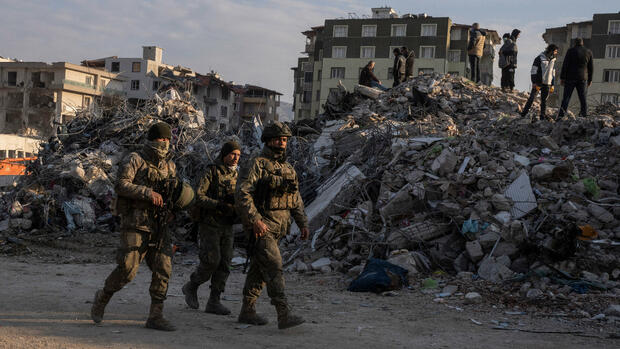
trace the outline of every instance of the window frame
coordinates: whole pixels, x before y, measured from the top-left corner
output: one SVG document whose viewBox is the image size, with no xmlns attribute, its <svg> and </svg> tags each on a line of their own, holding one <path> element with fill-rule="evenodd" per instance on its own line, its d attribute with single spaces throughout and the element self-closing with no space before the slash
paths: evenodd
<svg viewBox="0 0 620 349">
<path fill-rule="evenodd" d="M 362 25 L 361 37 L 376 37 L 377 35 L 377 25 Z M 374 28 L 374 35 L 365 35 L 365 28 Z"/>
<path fill-rule="evenodd" d="M 421 37 L 436 37 L 437 35 L 437 23 L 422 23 L 420 29 L 421 29 L 420 34 Z M 432 35 L 425 35 L 424 32 L 424 28 L 426 27 L 433 27 L 434 29 L 434 31 Z"/>
<path fill-rule="evenodd" d="M 131 80 L 130 85 L 130 90 L 132 91 L 136 91 L 140 90 L 140 80 L 138 79 L 136 80 Z M 134 83 L 136 83 L 135 87 L 134 84 Z"/>
<path fill-rule="evenodd" d="M 603 82 L 606 83 L 619 83 L 620 81 L 620 69 L 604 69 L 603 72 Z"/>
<path fill-rule="evenodd" d="M 448 62 L 453 63 L 457 63 L 461 62 L 461 50 L 457 50 L 452 49 L 448 50 Z M 457 60 L 451 60 L 452 56 L 451 57 L 451 53 L 456 53 L 454 52 L 458 53 L 458 57 Z"/>
<path fill-rule="evenodd" d="M 360 58 L 371 59 L 375 58 L 376 54 L 376 46 L 360 46 Z M 370 56 L 365 56 L 363 55 L 364 49 L 372 49 L 372 55 Z"/>
<path fill-rule="evenodd" d="M 450 31 L 450 40 L 453 41 L 457 41 L 462 40 L 462 29 L 460 28 L 452 27 Z M 458 37 L 457 39 L 453 33 L 455 33 L 458 32 Z"/>
<path fill-rule="evenodd" d="M 437 46 L 426 45 L 423 45 L 419 46 L 419 58 L 422 59 L 435 59 L 436 47 Z M 423 48 L 432 48 L 432 57 L 424 57 L 423 54 Z"/>
<path fill-rule="evenodd" d="M 334 25 L 333 28 L 332 36 L 335 38 L 338 37 L 348 37 L 348 25 Z M 343 29 L 344 27 L 344 35 L 336 35 L 337 33 L 337 29 Z"/>
<path fill-rule="evenodd" d="M 332 46 L 332 58 L 339 59 L 346 59 L 347 57 L 347 46 Z M 336 49 L 343 49 L 343 53 L 344 53 L 342 57 L 336 57 L 335 53 L 336 51 Z"/>
<path fill-rule="evenodd" d="M 141 63 L 143 62 L 132 62 L 132 72 L 141 72 Z M 138 68 L 136 71 L 136 64 Z"/>
<path fill-rule="evenodd" d="M 112 61 L 111 64 L 110 71 L 113 72 L 120 72 L 120 61 Z M 116 66 L 116 70 L 115 68 Z"/>
<path fill-rule="evenodd" d="M 620 34 L 620 20 L 609 20 L 608 23 L 608 29 L 607 31 L 608 35 L 616 35 Z M 612 26 L 612 24 L 616 24 L 617 26 L 617 32 L 611 32 Z"/>
<path fill-rule="evenodd" d="M 391 29 L 390 36 L 393 37 L 406 37 L 407 29 L 407 25 L 406 23 L 402 23 L 400 24 L 391 24 Z M 403 35 L 395 35 L 395 28 L 397 28 L 398 27 L 403 27 L 404 29 L 403 31 Z"/>
<path fill-rule="evenodd" d="M 331 67 L 330 70 L 330 79 L 344 79 L 346 76 L 346 67 Z M 342 76 L 334 76 L 337 75 L 341 75 L 339 74 L 334 74 L 335 71 L 340 72 L 338 71 L 342 71 Z"/>
<path fill-rule="evenodd" d="M 17 82 L 18 72 L 16 71 L 7 71 L 7 86 L 17 86 Z M 14 79 L 15 80 L 11 81 L 11 75 L 13 75 L 14 73 Z"/>
<path fill-rule="evenodd" d="M 605 46 L 605 59 L 619 59 L 620 57 L 620 44 L 609 44 Z M 608 54 L 612 51 L 611 50 L 615 48 L 615 57 L 612 57 Z"/>
</svg>

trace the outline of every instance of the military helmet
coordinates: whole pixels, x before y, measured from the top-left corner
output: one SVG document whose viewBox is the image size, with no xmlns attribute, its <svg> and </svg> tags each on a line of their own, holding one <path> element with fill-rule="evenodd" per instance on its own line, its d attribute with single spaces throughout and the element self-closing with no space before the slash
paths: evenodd
<svg viewBox="0 0 620 349">
<path fill-rule="evenodd" d="M 183 209 L 190 205 L 194 201 L 195 193 L 191 186 L 187 182 L 182 182 L 177 185 L 177 189 L 173 195 L 174 203 L 174 207 L 179 209 Z"/>
<path fill-rule="evenodd" d="M 285 137 L 291 137 L 292 133 L 287 125 L 277 121 L 274 122 L 266 126 L 263 131 L 261 138 L 262 143 L 266 143 L 270 138 Z"/>
</svg>

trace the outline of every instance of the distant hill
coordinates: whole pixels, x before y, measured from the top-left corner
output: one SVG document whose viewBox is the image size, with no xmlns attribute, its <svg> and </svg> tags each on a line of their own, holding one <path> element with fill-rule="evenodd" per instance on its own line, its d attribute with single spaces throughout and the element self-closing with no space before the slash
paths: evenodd
<svg viewBox="0 0 620 349">
<path fill-rule="evenodd" d="M 283 102 L 281 101 L 279 106 L 276 111 L 278 113 L 280 122 L 281 121 L 293 121 L 294 119 L 294 113 L 292 109 L 293 105 L 292 103 Z"/>
</svg>

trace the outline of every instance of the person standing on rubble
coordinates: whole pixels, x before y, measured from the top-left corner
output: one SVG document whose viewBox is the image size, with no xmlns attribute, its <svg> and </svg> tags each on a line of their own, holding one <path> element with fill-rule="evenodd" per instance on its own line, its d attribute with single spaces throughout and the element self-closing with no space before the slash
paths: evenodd
<svg viewBox="0 0 620 349">
<path fill-rule="evenodd" d="M 278 242 L 290 231 L 290 221 L 291 215 L 300 228 L 302 241 L 307 239 L 309 234 L 308 223 L 299 189 L 298 177 L 294 169 L 286 160 L 286 151 L 287 143 L 292 134 L 285 124 L 275 121 L 264 128 L 261 140 L 265 144 L 261 154 L 251 160 L 248 167 L 242 172 L 236 194 L 236 208 L 247 232 L 253 236 L 250 240 L 254 240 L 249 270 L 244 284 L 242 308 L 237 322 L 264 326 L 268 321 L 256 313 L 256 302 L 266 284 L 269 297 L 276 309 L 279 330 L 299 325 L 305 322 L 304 318 L 292 314 L 284 289 L 283 267 Z"/>
<path fill-rule="evenodd" d="M 415 77 L 414 73 L 414 69 L 415 55 L 413 49 L 409 50 L 408 48 L 403 46 L 400 51 L 403 52 L 403 57 L 405 57 L 405 76 L 403 81 L 406 81 Z"/>
<path fill-rule="evenodd" d="M 576 38 L 574 46 L 567 51 L 561 69 L 560 82 L 564 87 L 563 96 L 560 109 L 557 118 L 562 118 L 566 112 L 574 89 L 576 88 L 580 103 L 580 117 L 587 117 L 587 89 L 592 85 L 593 71 L 593 63 L 592 52 L 588 49 L 584 47 L 584 43 L 582 38 Z"/>
<path fill-rule="evenodd" d="M 171 129 L 168 124 L 161 122 L 150 127 L 147 134 L 147 140 L 142 150 L 128 154 L 124 159 L 119 169 L 118 179 L 115 189 L 118 196 L 116 209 L 121 218 L 121 241 L 116 260 L 118 264 L 105 281 L 104 288 L 96 291 L 91 311 L 91 318 L 96 323 L 101 323 L 105 308 L 114 293 L 120 290 L 136 276 L 140 262 L 145 258 L 152 273 L 152 278 L 149 290 L 151 298 L 150 312 L 146 324 L 146 328 L 168 331 L 177 330 L 163 315 L 163 303 L 166 297 L 172 267 L 171 263 L 172 247 L 169 234 L 165 226 L 170 217 L 170 211 L 165 207 L 170 193 L 177 190 L 176 169 L 174 162 L 167 159 L 171 136 Z M 193 199 L 193 190 L 190 195 Z"/>
<path fill-rule="evenodd" d="M 484 45 L 486 37 L 486 32 L 480 29 L 479 23 L 473 23 L 473 24 L 469 32 L 468 52 L 468 56 L 470 64 L 470 77 L 473 82 L 480 83 L 480 74 L 479 63 L 484 51 Z"/>
<path fill-rule="evenodd" d="M 395 87 L 399 84 L 401 79 L 399 75 L 399 64 L 401 53 L 399 48 L 395 48 L 393 49 L 394 59 L 392 72 L 393 80 L 393 87 Z"/>
<path fill-rule="evenodd" d="M 211 279 L 211 286 L 210 296 L 206 305 L 205 312 L 219 315 L 230 315 L 230 310 L 220 303 L 220 295 L 224 291 L 226 282 L 230 272 L 234 238 L 232 226 L 236 218 L 234 206 L 234 197 L 238 174 L 237 166 L 241 155 L 241 147 L 236 141 L 227 141 L 222 147 L 216 163 L 209 166 L 197 189 L 197 198 L 194 208 L 199 214 L 199 234 L 200 250 L 199 255 L 200 263 L 182 289 L 187 305 L 194 310 L 199 308 L 197 292 L 199 286 Z"/>
<path fill-rule="evenodd" d="M 512 92 L 515 86 L 514 77 L 517 64 L 517 46 L 513 38 L 509 33 L 505 33 L 503 36 L 504 43 L 499 51 L 499 57 L 498 64 L 501 69 L 501 89 L 504 91 L 508 91 Z"/>
<path fill-rule="evenodd" d="M 558 51 L 558 46 L 551 44 L 534 60 L 531 71 L 532 90 L 528 99 L 520 115 L 524 118 L 528 113 L 530 108 L 539 91 L 541 92 L 540 113 L 540 119 L 546 118 L 546 102 L 548 95 L 554 91 L 555 67 L 556 58 Z M 537 121 L 534 116 L 531 121 Z"/>
<path fill-rule="evenodd" d="M 369 61 L 365 67 L 361 70 L 359 80 L 359 85 L 367 86 L 373 88 L 377 88 L 383 91 L 389 90 L 388 88 L 382 85 L 380 80 L 376 76 L 374 73 L 375 61 Z"/>
</svg>

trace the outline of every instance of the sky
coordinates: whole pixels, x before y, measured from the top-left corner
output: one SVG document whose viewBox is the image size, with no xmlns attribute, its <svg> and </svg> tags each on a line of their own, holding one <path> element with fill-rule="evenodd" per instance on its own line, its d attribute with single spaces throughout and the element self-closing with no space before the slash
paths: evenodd
<svg viewBox="0 0 620 349">
<path fill-rule="evenodd" d="M 79 64 L 82 60 L 111 56 L 128 57 L 142 57 L 142 46 L 155 45 L 164 48 L 163 59 L 164 63 L 189 67 L 200 73 L 216 71 L 227 81 L 260 85 L 283 93 L 282 101 L 292 102 L 293 74 L 290 68 L 295 66 L 305 43 L 305 37 L 300 33 L 312 26 L 322 25 L 325 19 L 345 17 L 350 13 L 369 16 L 371 7 L 392 6 L 399 14 L 412 13 L 426 13 L 431 16 L 450 17 L 455 23 L 466 24 L 478 22 L 484 27 L 497 30 L 500 35 L 517 27 L 523 32 L 518 40 L 519 64 L 516 74 L 517 89 L 529 89 L 529 69 L 533 60 L 544 48 L 545 44 L 541 36 L 546 28 L 561 26 L 574 21 L 590 20 L 594 13 L 620 12 L 617 0 L 535 0 L 501 0 L 489 1 L 471 0 L 363 1 L 341 0 L 258 0 L 254 1 L 234 0 L 145 0 L 0 0 L 0 56 L 15 58 L 25 61 L 40 61 L 49 62 L 66 61 Z M 499 85 L 499 75 L 496 71 L 494 84 Z"/>
</svg>

